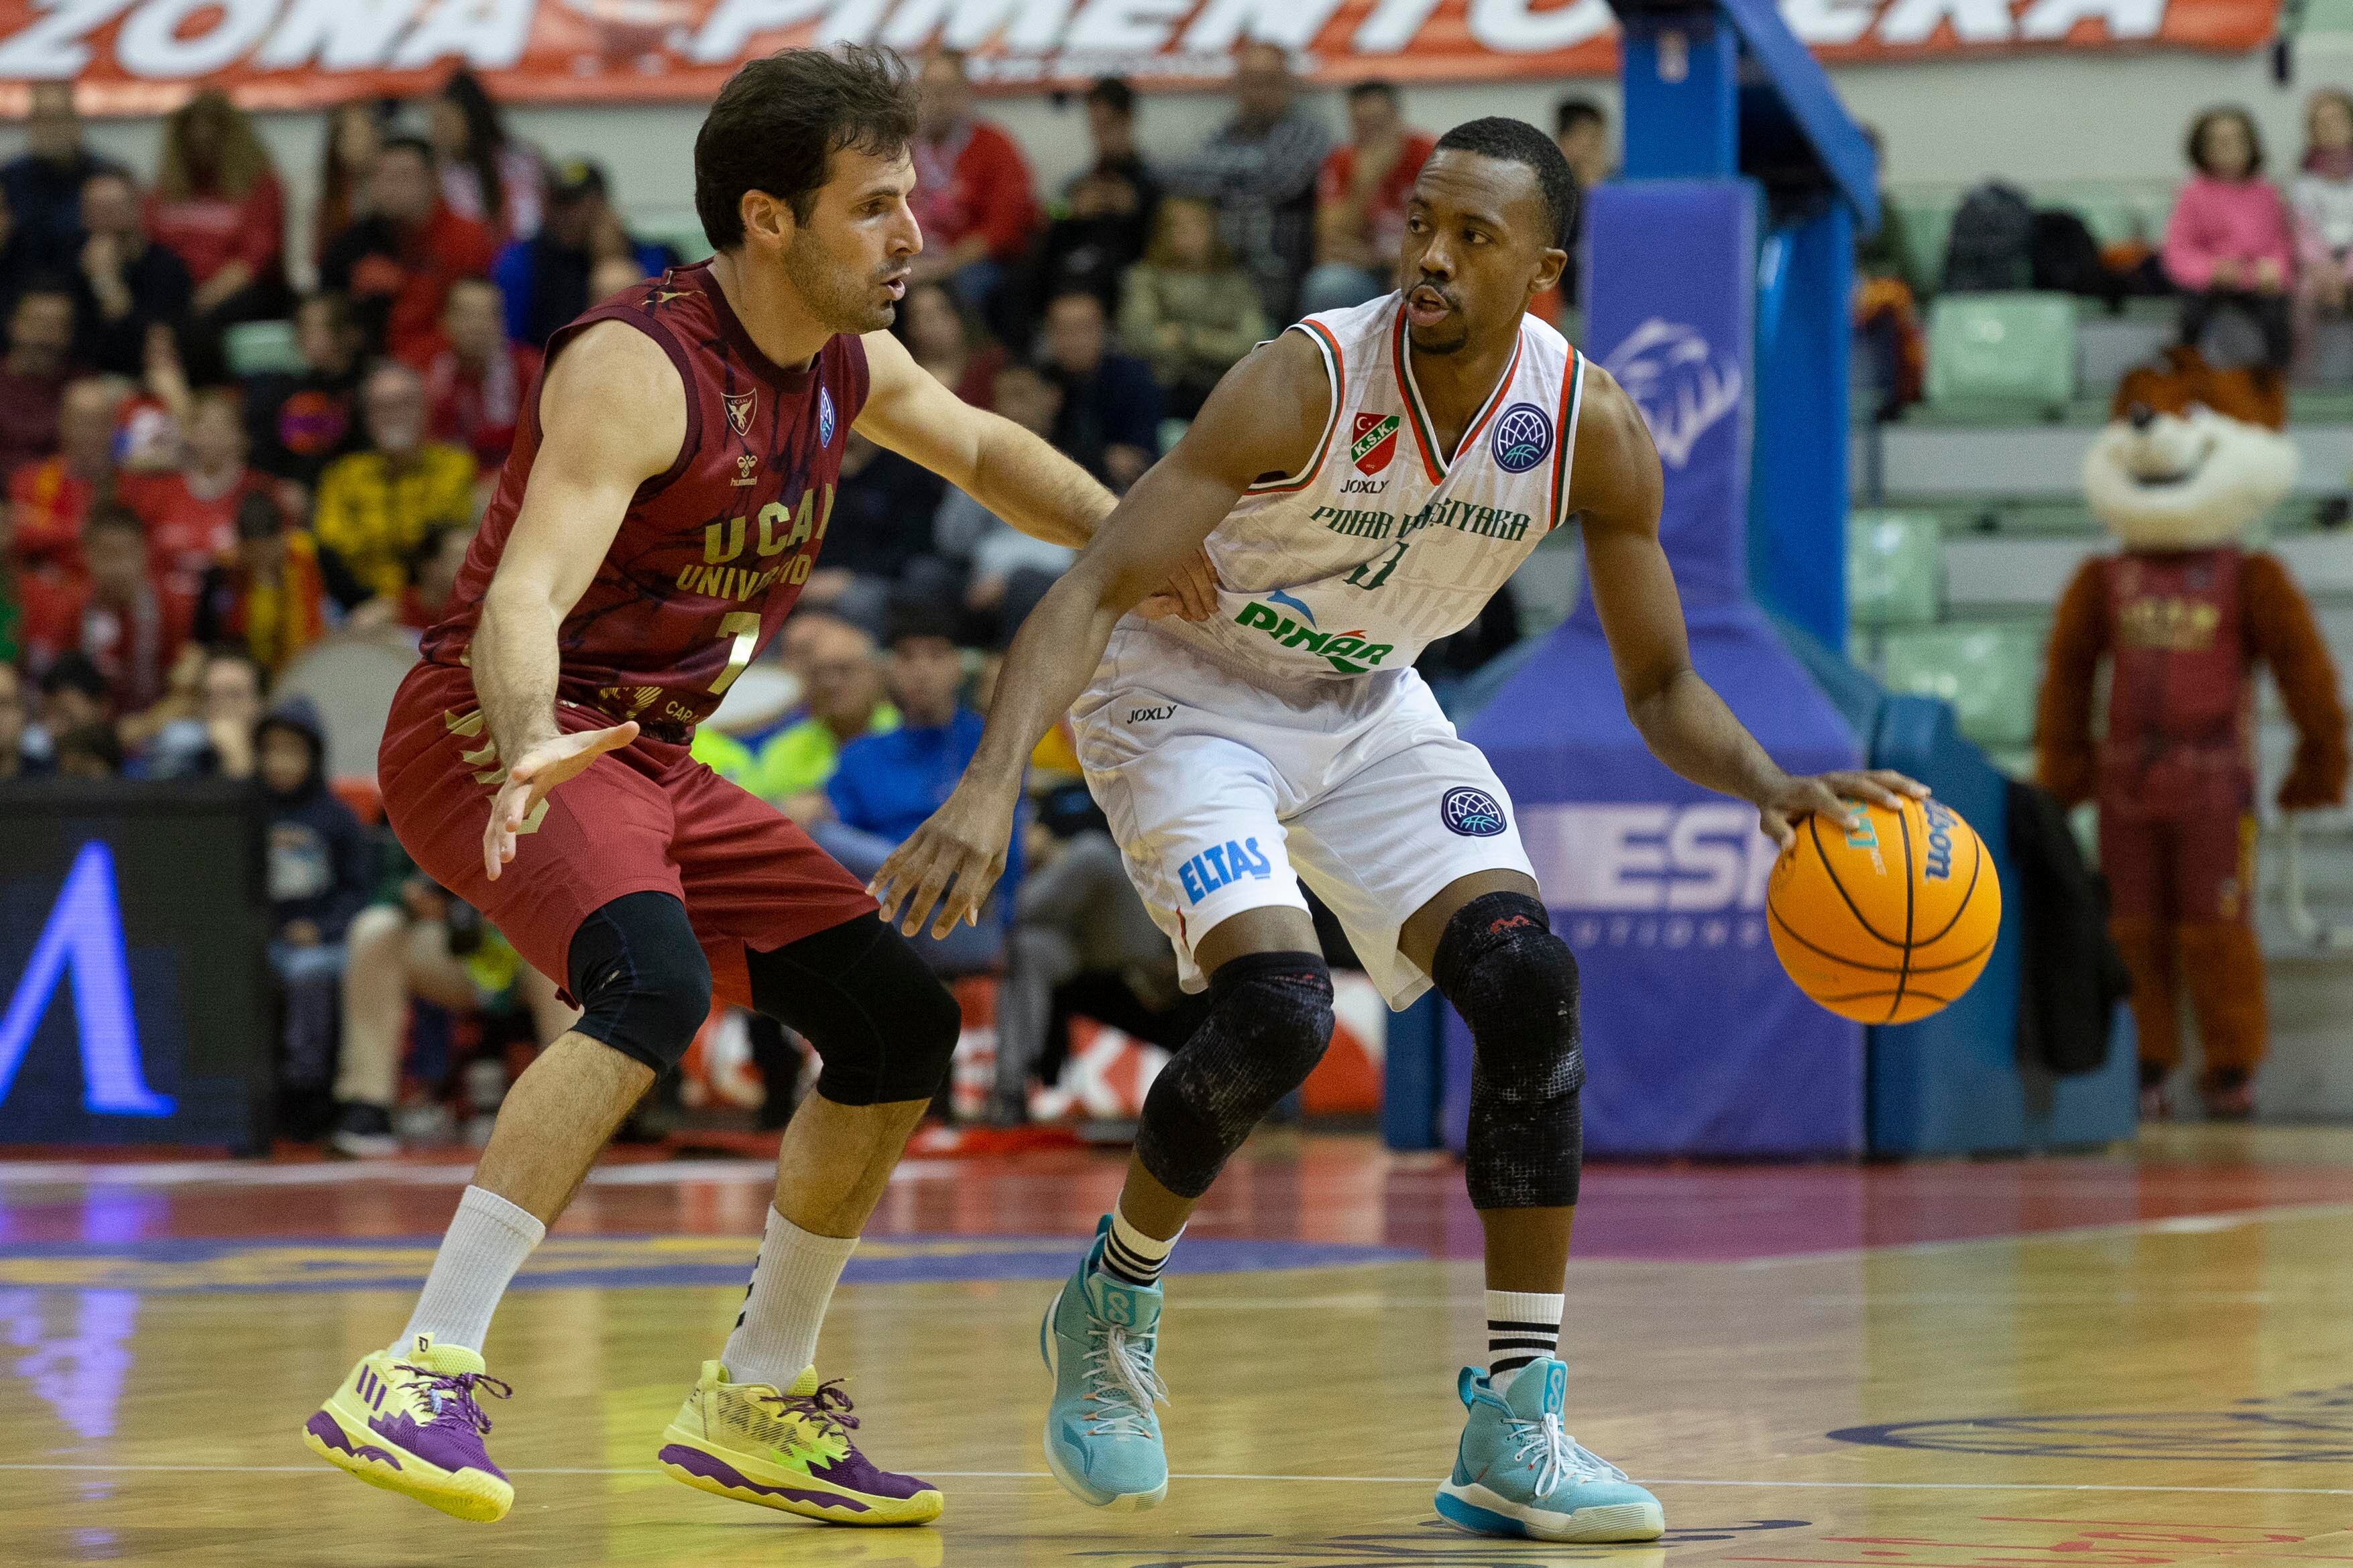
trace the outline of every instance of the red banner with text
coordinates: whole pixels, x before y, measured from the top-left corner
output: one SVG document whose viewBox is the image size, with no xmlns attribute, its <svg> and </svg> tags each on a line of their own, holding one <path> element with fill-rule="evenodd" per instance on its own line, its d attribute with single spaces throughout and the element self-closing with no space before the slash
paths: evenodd
<svg viewBox="0 0 2353 1568">
<path fill-rule="evenodd" d="M 460 63 L 480 71 L 501 98 L 523 102 L 706 101 L 738 62 L 787 45 L 849 40 L 878 42 L 912 53 L 942 40 L 975 50 L 976 75 L 1003 88 L 1065 86 L 1116 72 L 1146 86 L 1199 84 L 1226 75 L 1236 41 L 1257 37 L 1293 47 L 1316 80 L 1480 81 L 1604 74 L 1616 68 L 1616 28 L 1606 0 L 0 0 L 0 112 L 20 112 L 32 79 L 77 79 L 89 113 L 146 113 L 171 108 L 201 85 L 224 84 L 248 107 L 290 109 L 421 90 Z M 2279 0 L 1781 0 L 1784 18 L 1827 64 L 1968 57 L 2007 51 L 2136 48 L 2253 49 L 2273 37 Z"/>
</svg>

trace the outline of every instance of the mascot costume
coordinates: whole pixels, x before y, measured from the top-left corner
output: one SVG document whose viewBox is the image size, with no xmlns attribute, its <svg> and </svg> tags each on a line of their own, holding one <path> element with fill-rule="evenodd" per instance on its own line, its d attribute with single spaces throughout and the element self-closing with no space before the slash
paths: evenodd
<svg viewBox="0 0 2353 1568">
<path fill-rule="evenodd" d="M 2111 887 L 2113 931 L 2132 974 L 2145 1116 L 2167 1115 L 2163 1081 L 2179 1057 L 2177 997 L 2186 988 L 2197 1016 L 2205 1065 L 2200 1086 L 2211 1116 L 2235 1119 L 2253 1111 L 2252 1079 L 2267 1038 L 2263 964 L 2253 920 L 2255 773 L 2253 731 L 2254 664 L 2268 663 L 2299 741 L 2276 797 L 2284 811 L 2337 804 L 2347 781 L 2346 721 L 2330 658 L 2306 601 L 2278 558 L 2236 542 L 2294 484 L 2298 454 L 2284 436 L 2195 406 L 2177 416 L 2137 407 L 2102 433 L 2084 460 L 2088 506 L 2123 548 L 2085 560 L 2059 603 L 2037 720 L 2040 782 L 2066 805 L 2098 801 L 2100 863 Z M 2111 664 L 2105 735 L 2092 733 L 2095 675 L 2104 658 Z"/>
</svg>

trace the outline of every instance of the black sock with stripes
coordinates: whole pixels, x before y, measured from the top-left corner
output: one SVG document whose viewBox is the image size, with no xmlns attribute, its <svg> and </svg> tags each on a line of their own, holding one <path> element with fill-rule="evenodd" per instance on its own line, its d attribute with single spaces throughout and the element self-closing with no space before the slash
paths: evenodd
<svg viewBox="0 0 2353 1568">
<path fill-rule="evenodd" d="M 1115 1205 L 1099 1266 L 1101 1271 L 1126 1284 L 1146 1289 L 1155 1286 L 1177 1237 L 1162 1239 L 1148 1237 L 1129 1222 Z"/>
<path fill-rule="evenodd" d="M 1556 1356 L 1564 1295 L 1491 1290 L 1485 1292 L 1490 1384 L 1500 1394 L 1507 1390 L 1521 1370 L 1536 1360 Z"/>
</svg>

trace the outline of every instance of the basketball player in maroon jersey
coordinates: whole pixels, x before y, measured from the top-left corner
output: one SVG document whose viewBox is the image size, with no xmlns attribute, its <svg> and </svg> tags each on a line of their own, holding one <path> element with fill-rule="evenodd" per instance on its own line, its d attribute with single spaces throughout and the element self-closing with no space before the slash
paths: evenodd
<svg viewBox="0 0 2353 1568">
<path fill-rule="evenodd" d="M 716 100 L 695 143 L 696 207 L 717 256 L 607 300 L 554 336 L 535 396 L 451 600 L 396 700 L 379 758 L 383 796 L 394 830 L 425 872 L 481 910 L 532 964 L 563 982 L 583 1015 L 514 1084 L 407 1324 L 390 1348 L 367 1355 L 304 1428 L 312 1449 L 353 1475 L 465 1519 L 498 1520 L 513 1489 L 487 1455 L 481 1396 L 512 1392 L 486 1374 L 481 1351 L 498 1300 L 636 1100 L 686 1049 L 715 995 L 775 1016 L 813 1042 L 824 1070 L 785 1133 L 767 1226 L 742 1316 L 658 1446 L 669 1474 L 720 1495 L 841 1523 L 916 1523 L 941 1511 L 935 1488 L 871 1465 L 849 1440 L 849 1400 L 813 1366 L 820 1319 L 857 1237 L 946 1068 L 960 1028 L 957 1005 L 862 889 L 785 817 L 690 759 L 691 734 L 791 609 L 828 532 L 845 437 L 851 428 L 935 471 L 1027 532 L 1083 545 L 1113 499 L 1075 466 L 1011 422 L 970 408 L 935 383 L 887 332 L 922 239 L 909 207 L 913 100 L 902 66 L 880 51 L 790 51 L 744 66 Z M 1167 611 L 1206 615 L 1212 595 L 1199 561 L 1158 602 Z"/>
</svg>

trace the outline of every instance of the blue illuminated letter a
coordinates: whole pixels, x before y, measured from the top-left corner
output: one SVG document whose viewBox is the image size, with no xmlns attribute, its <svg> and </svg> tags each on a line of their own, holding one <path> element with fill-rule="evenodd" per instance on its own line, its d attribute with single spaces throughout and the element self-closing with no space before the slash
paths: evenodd
<svg viewBox="0 0 2353 1568">
<path fill-rule="evenodd" d="M 84 1107 L 92 1113 L 165 1117 L 174 1111 L 174 1100 L 152 1090 L 144 1082 L 111 854 L 102 843 L 91 840 L 79 850 L 0 1024 L 0 1100 L 4 1100 L 56 988 L 69 971 L 85 1088 Z"/>
</svg>

